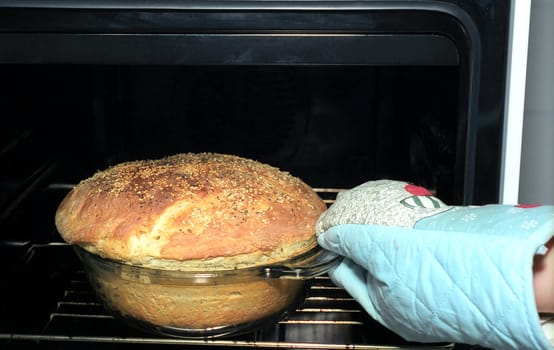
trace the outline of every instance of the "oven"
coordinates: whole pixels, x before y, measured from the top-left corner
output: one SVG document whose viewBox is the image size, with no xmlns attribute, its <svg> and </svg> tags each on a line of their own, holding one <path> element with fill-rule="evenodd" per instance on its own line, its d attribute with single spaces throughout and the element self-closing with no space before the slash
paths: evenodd
<svg viewBox="0 0 554 350">
<path fill-rule="evenodd" d="M 493 0 L 323 1 L 211 1 L 179 0 L 145 1 L 43 1 L 0 1 L 0 112 L 2 116 L 0 166 L 0 254 L 5 271 L 0 296 L 0 343 L 2 348 L 127 348 L 224 347 L 374 349 L 387 348 L 464 348 L 463 344 L 412 344 L 374 322 L 347 293 L 333 285 L 327 276 L 315 278 L 303 303 L 280 322 L 250 334 L 220 339 L 184 339 L 155 336 L 131 329 L 104 311 L 88 284 L 78 260 L 56 232 L 53 217 L 58 204 L 72 186 L 96 171 L 127 160 L 155 158 L 182 152 L 221 152 L 256 159 L 292 173 L 311 185 L 329 205 L 339 191 L 369 180 L 383 178 L 407 180 L 427 187 L 448 204 L 479 204 L 504 200 L 507 163 L 512 157 L 506 145 L 508 121 L 509 67 L 513 64 L 511 34 L 514 10 L 509 2 Z"/>
</svg>

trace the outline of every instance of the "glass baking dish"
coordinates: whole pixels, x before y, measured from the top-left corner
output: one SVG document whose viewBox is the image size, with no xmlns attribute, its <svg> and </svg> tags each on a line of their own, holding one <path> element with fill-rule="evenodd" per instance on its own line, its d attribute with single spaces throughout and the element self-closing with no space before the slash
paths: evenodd
<svg viewBox="0 0 554 350">
<path fill-rule="evenodd" d="M 110 313 L 136 328 L 155 334 L 186 338 L 211 338 L 242 334 L 272 325 L 285 317 L 288 311 L 296 307 L 304 299 L 309 280 L 330 270 L 340 263 L 341 257 L 317 246 L 305 253 L 277 264 L 230 270 L 204 271 L 198 272 L 161 270 L 129 265 L 122 262 L 106 259 L 89 252 L 78 246 L 73 247 L 84 266 L 86 274 L 98 297 Z"/>
</svg>

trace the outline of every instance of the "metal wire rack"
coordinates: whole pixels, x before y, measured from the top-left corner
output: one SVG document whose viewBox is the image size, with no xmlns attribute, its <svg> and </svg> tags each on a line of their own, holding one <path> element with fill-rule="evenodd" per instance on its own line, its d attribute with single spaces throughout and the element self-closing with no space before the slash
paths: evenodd
<svg viewBox="0 0 554 350">
<path fill-rule="evenodd" d="M 230 338 L 200 339 L 181 339 L 148 334 L 127 325 L 107 312 L 97 298 L 70 246 L 64 242 L 30 243 L 21 242 L 20 246 L 25 251 L 19 259 L 21 265 L 16 270 L 13 285 L 19 284 L 21 289 L 2 297 L 16 299 L 13 303 L 25 303 L 26 299 L 41 297 L 22 310 L 17 305 L 10 307 L 10 303 L 5 301 L 3 306 L 12 317 L 22 319 L 20 326 L 0 325 L 0 348 L 7 344 L 13 347 L 30 344 L 55 348 L 70 348 L 78 344 L 80 348 L 86 347 L 106 349 L 120 349 L 149 347 L 172 346 L 199 348 L 208 347 L 313 349 L 437 349 L 453 348 L 452 344 L 422 344 L 406 342 L 371 319 L 354 299 L 343 290 L 335 286 L 328 276 L 324 275 L 312 280 L 302 303 L 276 324 L 254 332 Z M 340 189 L 316 189 L 327 204 L 331 204 Z M 65 186 L 50 186 L 52 191 L 67 191 Z M 28 313 L 30 318 L 20 317 L 20 313 Z M 44 290 L 31 290 L 40 287 Z"/>
</svg>

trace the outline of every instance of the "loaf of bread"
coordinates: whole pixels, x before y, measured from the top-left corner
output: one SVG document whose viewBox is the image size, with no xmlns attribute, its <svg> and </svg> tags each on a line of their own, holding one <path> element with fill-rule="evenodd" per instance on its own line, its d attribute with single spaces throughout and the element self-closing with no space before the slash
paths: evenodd
<svg viewBox="0 0 554 350">
<path fill-rule="evenodd" d="M 232 269 L 273 263 L 284 260 L 313 248 L 316 244 L 314 226 L 319 216 L 327 207 L 310 187 L 299 179 L 272 166 L 236 156 L 210 153 L 189 153 L 171 156 L 156 160 L 126 162 L 99 172 L 75 186 L 60 204 L 55 217 L 56 228 L 64 239 L 102 257 L 122 261 L 132 265 L 168 270 L 199 270 Z"/>
</svg>

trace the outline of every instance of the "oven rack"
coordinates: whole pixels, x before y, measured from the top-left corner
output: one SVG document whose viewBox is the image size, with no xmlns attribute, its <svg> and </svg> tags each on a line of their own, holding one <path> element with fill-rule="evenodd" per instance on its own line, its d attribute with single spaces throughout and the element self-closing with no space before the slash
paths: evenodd
<svg viewBox="0 0 554 350">
<path fill-rule="evenodd" d="M 354 300 L 343 290 L 335 286 L 328 276 L 316 277 L 312 283 L 302 304 L 274 326 L 248 334 L 226 339 L 184 339 L 150 335 L 131 328 L 106 312 L 102 304 L 98 302 L 94 293 L 86 278 L 84 271 L 79 270 L 67 281 L 67 285 L 49 316 L 42 331 L 36 333 L 0 334 L 0 340 L 19 341 L 30 341 L 38 343 L 61 343 L 66 344 L 84 343 L 118 345 L 153 346 L 172 345 L 189 346 L 194 348 L 205 347 L 258 348 L 319 349 L 447 349 L 454 347 L 449 344 L 421 345 L 405 342 L 372 321 Z"/>
<path fill-rule="evenodd" d="M 67 184 L 50 184 L 45 190 L 23 202 L 30 203 L 30 207 L 20 206 L 14 210 L 11 217 L 21 217 L 14 224 L 20 232 L 36 232 L 59 238 L 44 242 L 34 240 L 2 241 L 0 257 L 12 265 L 6 278 L 8 288 L 0 289 L 0 307 L 3 314 L 0 318 L 0 348 L 17 349 L 35 345 L 40 348 L 66 349 L 77 346 L 81 349 L 133 349 L 171 347 L 203 348 L 208 347 L 272 349 L 276 348 L 303 349 L 451 349 L 454 344 L 423 344 L 407 342 L 374 321 L 346 291 L 334 285 L 327 275 L 314 278 L 309 285 L 304 301 L 279 322 L 256 332 L 227 338 L 201 339 L 181 339 L 148 334 L 133 328 L 107 313 L 102 304 L 98 300 L 71 246 L 60 239 L 52 225 L 48 226 L 44 220 L 51 219 L 56 206 L 72 186 Z M 317 192 L 327 205 L 331 205 L 340 189 L 328 188 L 316 188 Z M 28 213 L 36 213 L 49 207 L 49 212 L 41 219 Z"/>
</svg>

